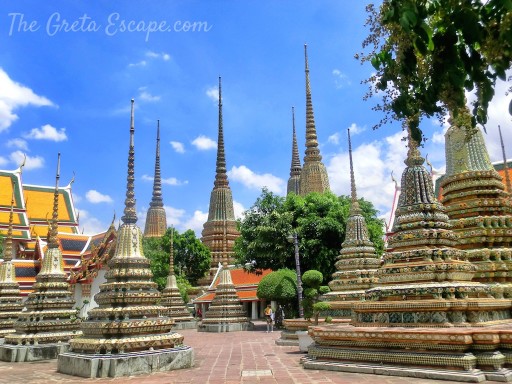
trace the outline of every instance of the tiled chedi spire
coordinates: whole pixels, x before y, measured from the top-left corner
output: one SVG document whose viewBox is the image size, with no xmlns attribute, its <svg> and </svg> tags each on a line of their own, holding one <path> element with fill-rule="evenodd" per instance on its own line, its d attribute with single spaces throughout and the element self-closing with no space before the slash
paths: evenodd
<svg viewBox="0 0 512 384">
<path fill-rule="evenodd" d="M 13 191 L 11 203 L 11 208 L 9 216 L 9 224 L 7 233 L 4 244 L 3 255 L 3 261 L 0 267 L 0 338 L 7 334 L 15 332 L 14 325 L 16 319 L 23 308 L 22 298 L 19 285 L 16 281 L 15 267 L 13 261 L 13 246 L 12 241 L 13 233 L 14 195 L 15 186 L 13 182 Z"/>
<path fill-rule="evenodd" d="M 81 334 L 79 330 L 79 322 L 76 317 L 75 305 L 67 278 L 63 268 L 63 260 L 57 237 L 58 231 L 58 207 L 59 195 L 58 186 L 60 174 L 60 154 L 59 152 L 56 176 L 56 182 L 53 203 L 53 210 L 48 239 L 47 247 L 40 272 L 36 275 L 36 282 L 33 287 L 34 291 L 29 294 L 25 304 L 26 311 L 20 312 L 17 320 L 14 325 L 16 332 L 5 337 L 5 344 L 43 344 L 65 342 Z"/>
<path fill-rule="evenodd" d="M 227 262 L 229 264 L 233 262 L 235 240 L 239 235 L 234 214 L 232 192 L 230 188 L 227 175 L 224 142 L 222 111 L 221 79 L 219 76 L 218 129 L 218 143 L 216 165 L 216 174 L 213 189 L 211 193 L 208 218 L 203 227 L 201 242 L 210 249 L 212 258 L 210 273 L 210 277 L 213 277 L 213 273 L 217 268 L 219 263 Z"/>
<path fill-rule="evenodd" d="M 172 348 L 182 343 L 183 335 L 169 332 L 173 324 L 173 320 L 165 316 L 166 308 L 157 304 L 162 299 L 156 285 L 152 280 L 149 260 L 144 256 L 142 245 L 142 232 L 136 224 L 137 219 L 135 205 L 134 182 L 134 101 L 132 98 L 131 106 L 130 143 L 129 147 L 127 187 L 124 214 L 122 218 L 122 224 L 118 230 L 116 247 L 114 255 L 108 263 L 109 270 L 105 274 L 106 282 L 100 285 L 99 292 L 94 297 L 99 306 L 88 311 L 88 319 L 81 324 L 83 337 L 74 339 L 70 344 L 73 353 L 91 354 L 106 353 L 124 353 Z"/>
<path fill-rule="evenodd" d="M 506 191 L 501 177 L 491 164 L 482 134 L 478 127 L 473 135 L 468 138 L 465 128 L 452 125 L 445 134 L 445 146 L 447 171 L 440 183 L 443 196 L 442 200 L 459 241 L 457 247 L 466 250 L 470 261 L 479 268 L 473 280 L 489 283 L 501 283 L 498 285 L 491 285 L 493 296 L 512 298 L 512 202 L 509 195 Z"/>
<path fill-rule="evenodd" d="M 220 274 L 219 282 L 216 288 L 215 295 L 208 309 L 205 313 L 202 321 L 203 325 L 217 324 L 224 323 L 222 324 L 244 323 L 248 322 L 247 314 L 236 292 L 236 290 L 232 280 L 231 273 L 226 262 L 224 262 Z"/>
<path fill-rule="evenodd" d="M 351 205 L 347 221 L 345 235 L 345 239 L 341 246 L 341 250 L 335 265 L 337 270 L 332 276 L 333 280 L 329 282 L 329 286 L 332 292 L 327 295 L 329 300 L 360 300 L 364 295 L 364 291 L 374 285 L 378 280 L 376 273 L 380 263 L 380 258 L 376 253 L 374 245 L 370 240 L 367 226 L 357 199 L 356 187 L 353 166 L 351 141 L 349 128 L 348 135 L 351 187 Z"/>
<path fill-rule="evenodd" d="M 294 107 L 292 107 L 292 125 L 293 129 L 292 138 L 292 157 L 290 171 L 290 178 L 288 179 L 287 190 L 287 194 L 294 193 L 297 195 L 300 193 L 300 184 L 301 166 L 296 136 Z"/>
<path fill-rule="evenodd" d="M 161 304 L 168 309 L 167 315 L 172 318 L 175 322 L 192 321 L 194 320 L 190 312 L 187 308 L 181 295 L 178 287 L 174 270 L 174 229 L 171 230 L 170 247 L 170 253 L 169 274 L 167 278 L 167 283 L 162 293 L 162 299 Z"/>
<path fill-rule="evenodd" d="M 157 126 L 156 153 L 155 160 L 155 166 L 152 199 L 150 203 L 150 207 L 147 212 L 144 234 L 145 237 L 160 237 L 164 235 L 167 229 L 166 214 L 164 207 L 162 196 L 161 170 L 160 165 L 160 122 L 158 119 Z"/>
<path fill-rule="evenodd" d="M 416 141 L 412 137 L 409 129 L 409 148 L 401 181 L 401 191 L 396 212 L 392 233 L 388 239 L 388 249 L 384 255 L 384 264 L 378 271 L 379 285 L 366 291 L 366 303 L 359 303 L 355 308 L 355 324 L 380 323 L 389 326 L 400 326 L 416 324 L 434 324 L 438 326 L 449 326 L 453 324 L 478 324 L 509 317 L 507 308 L 503 308 L 503 301 L 492 299 L 486 285 L 471 281 L 477 268 L 467 260 L 467 252 L 457 249 L 457 238 L 448 219 L 445 208 L 435 198 L 431 176 L 423 165 L 424 159 L 420 154 Z M 483 311 L 477 307 L 485 305 L 487 310 Z M 445 309 L 439 313 L 439 305 Z M 386 313 L 379 312 L 386 307 Z M 416 312 L 409 312 L 413 307 Z"/>
<path fill-rule="evenodd" d="M 319 149 L 312 102 L 307 51 L 307 44 L 304 45 L 305 59 L 306 93 L 306 148 L 303 167 L 301 172 L 300 183 L 300 195 L 306 195 L 311 192 L 317 192 L 322 193 L 329 190 L 329 181 L 326 169 L 324 165 L 321 161 L 322 157 Z"/>
<path fill-rule="evenodd" d="M 512 194 L 512 183 L 509 172 L 508 167 L 508 163 L 504 145 L 503 138 L 500 125 L 498 125 L 500 140 L 502 151 L 504 172 L 505 182 L 506 191 L 510 194 Z"/>
</svg>

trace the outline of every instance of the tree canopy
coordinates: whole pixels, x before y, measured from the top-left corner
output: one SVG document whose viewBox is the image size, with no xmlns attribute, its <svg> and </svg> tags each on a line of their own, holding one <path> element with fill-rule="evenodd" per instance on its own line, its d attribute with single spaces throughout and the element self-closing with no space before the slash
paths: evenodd
<svg viewBox="0 0 512 384">
<path fill-rule="evenodd" d="M 176 230 L 172 228 L 168 228 L 165 234 L 160 238 L 143 238 L 143 246 L 146 257 L 151 260 L 151 267 L 153 274 L 153 279 L 158 285 L 161 290 L 166 286 L 166 280 L 169 273 L 170 243 L 171 231 L 174 231 L 174 266 L 176 275 L 186 278 L 192 285 L 196 285 L 199 278 L 203 277 L 210 267 L 211 257 L 209 249 L 201 243 L 192 230 L 188 230 L 181 234 Z"/>
<path fill-rule="evenodd" d="M 258 285 L 257 292 L 257 298 L 276 301 L 282 304 L 286 304 L 294 302 L 297 300 L 297 276 L 295 271 L 288 269 L 279 269 L 281 270 L 274 271 L 263 277 Z"/>
<path fill-rule="evenodd" d="M 295 232 L 298 236 L 301 271 L 312 269 L 319 270 L 327 281 L 335 270 L 335 262 L 345 237 L 345 229 L 350 207 L 350 197 L 344 196 L 338 197 L 329 192 L 324 194 L 312 193 L 304 197 L 293 194 L 289 195 L 285 198 L 274 194 L 266 189 L 263 189 L 255 204 L 248 210 L 240 224 L 240 236 L 235 243 L 235 254 L 239 263 L 251 266 L 256 269 L 265 269 L 269 268 L 275 270 L 283 268 L 295 269 L 294 245 L 289 238 Z M 360 198 L 359 202 L 368 226 L 371 238 L 380 254 L 383 250 L 383 221 L 376 217 L 377 211 L 370 202 Z"/>
<path fill-rule="evenodd" d="M 385 94 L 383 104 L 375 108 L 386 112 L 385 116 L 377 126 L 392 119 L 407 119 L 415 140 L 420 143 L 423 136 L 418 124 L 422 116 L 443 116 L 449 111 L 456 125 L 465 127 L 471 131 L 478 123 L 484 125 L 487 121 L 489 104 L 493 97 L 496 79 L 506 80 L 506 72 L 512 65 L 512 0 L 490 0 L 485 2 L 478 0 L 385 0 L 377 10 L 373 4 L 366 7 L 369 14 L 367 24 L 370 28 L 370 34 L 363 44 L 363 48 L 371 48 L 369 53 L 362 55 L 362 62 L 370 61 L 378 72 L 367 81 Z M 476 94 L 472 114 L 467 110 L 465 92 L 474 90 Z M 512 100 L 508 110 L 512 115 Z"/>
</svg>

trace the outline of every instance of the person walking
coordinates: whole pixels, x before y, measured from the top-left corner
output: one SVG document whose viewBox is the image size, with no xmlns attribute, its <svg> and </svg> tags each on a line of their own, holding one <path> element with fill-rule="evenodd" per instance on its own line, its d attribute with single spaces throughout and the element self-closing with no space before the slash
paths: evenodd
<svg viewBox="0 0 512 384">
<path fill-rule="evenodd" d="M 268 331 L 273 332 L 273 327 L 274 313 L 272 309 L 270 304 L 269 303 L 265 309 L 264 313 L 266 321 L 267 328 L 266 332 L 268 333 L 270 332 Z"/>
<path fill-rule="evenodd" d="M 275 325 L 278 329 L 282 327 L 283 325 L 283 321 L 285 317 L 283 307 L 280 305 L 279 304 L 275 314 Z"/>
</svg>

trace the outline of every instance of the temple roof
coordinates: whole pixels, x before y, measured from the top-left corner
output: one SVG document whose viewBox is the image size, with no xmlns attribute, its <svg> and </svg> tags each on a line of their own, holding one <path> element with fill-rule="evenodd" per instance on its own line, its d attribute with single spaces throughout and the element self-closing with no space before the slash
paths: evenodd
<svg viewBox="0 0 512 384">
<path fill-rule="evenodd" d="M 232 281 L 235 287 L 237 295 L 241 301 L 250 301 L 259 300 L 256 294 L 257 287 L 262 278 L 272 272 L 272 270 L 268 269 L 263 270 L 261 274 L 251 273 L 247 272 L 244 268 L 236 268 L 230 269 Z M 215 290 L 220 281 L 220 273 L 219 273 L 208 291 L 194 299 L 193 302 L 197 304 L 200 303 L 207 303 L 212 301 L 215 295 Z"/>
</svg>

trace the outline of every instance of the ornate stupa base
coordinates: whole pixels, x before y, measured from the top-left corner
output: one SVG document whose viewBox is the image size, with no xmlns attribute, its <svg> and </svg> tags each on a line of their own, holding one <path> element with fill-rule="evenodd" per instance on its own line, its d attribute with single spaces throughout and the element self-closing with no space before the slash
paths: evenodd
<svg viewBox="0 0 512 384">
<path fill-rule="evenodd" d="M 175 330 L 194 329 L 198 328 L 198 321 L 194 320 L 186 321 L 176 321 L 175 319 L 175 322 L 172 327 L 171 329 L 174 331 Z"/>
<path fill-rule="evenodd" d="M 32 362 L 36 361 L 57 359 L 60 354 L 69 351 L 69 343 L 65 342 L 46 344 L 32 345 L 15 345 L 5 344 L 0 347 L 0 360 L 8 362 Z"/>
<path fill-rule="evenodd" d="M 512 349 L 512 324 L 485 327 L 451 328 L 429 328 L 421 327 L 415 328 L 393 327 L 356 327 L 349 325 L 335 326 L 314 326 L 309 328 L 309 334 L 316 342 L 308 348 L 308 356 L 303 359 L 304 368 L 414 377 L 472 382 L 479 382 L 485 380 L 512 381 Z"/>
<path fill-rule="evenodd" d="M 58 359 L 58 372 L 75 376 L 90 378 L 115 377 L 138 375 L 194 367 L 194 352 L 192 348 L 188 346 L 181 346 L 174 348 L 115 354 L 83 354 L 70 352 L 61 354 Z"/>
<path fill-rule="evenodd" d="M 244 322 L 215 322 L 217 323 L 210 322 L 206 322 L 202 321 L 198 326 L 197 331 L 200 332 L 215 332 L 217 333 L 228 332 L 245 331 L 254 329 L 254 323 L 246 321 Z"/>
<path fill-rule="evenodd" d="M 298 335 L 296 331 L 291 331 L 285 329 L 285 330 L 281 331 L 281 333 L 280 338 L 275 340 L 275 344 L 279 346 L 299 346 L 299 344 Z"/>
</svg>

